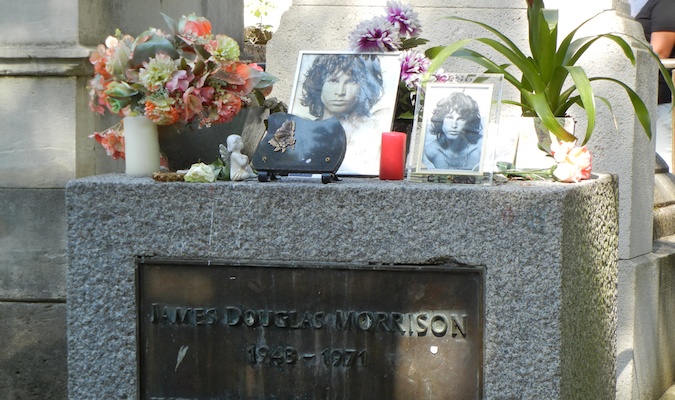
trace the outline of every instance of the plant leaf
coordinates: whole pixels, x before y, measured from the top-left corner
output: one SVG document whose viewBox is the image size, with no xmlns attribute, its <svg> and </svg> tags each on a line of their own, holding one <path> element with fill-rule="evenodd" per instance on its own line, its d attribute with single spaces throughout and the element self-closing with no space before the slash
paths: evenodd
<svg viewBox="0 0 675 400">
<path fill-rule="evenodd" d="M 516 77 L 509 73 L 506 69 L 511 64 L 498 65 L 481 54 L 469 49 L 461 49 L 453 54 L 454 57 L 466 59 L 471 61 L 486 68 L 488 72 L 494 73 L 503 74 L 505 79 L 517 87 L 520 83 Z"/>
<path fill-rule="evenodd" d="M 503 101 L 502 99 L 502 103 L 516 106 L 520 107 L 523 111 L 524 116 L 529 113 L 534 114 L 534 109 L 524 103 L 511 100 L 504 99 Z"/>
<path fill-rule="evenodd" d="M 562 41 L 558 49 L 556 56 L 556 65 L 573 65 L 566 62 L 566 58 L 570 53 L 569 48 L 578 30 L 582 27 L 587 23 L 598 16 L 601 12 L 586 20 L 581 23 L 566 36 Z M 574 54 L 574 51 L 570 52 Z"/>
<path fill-rule="evenodd" d="M 146 61 L 160 53 L 164 53 L 168 55 L 173 59 L 177 59 L 179 55 L 175 49 L 173 43 L 164 37 L 152 33 L 146 41 L 135 43 L 132 54 L 131 66 L 135 68 L 142 66 L 143 62 Z"/>
<path fill-rule="evenodd" d="M 673 83 L 673 79 L 671 74 L 661 61 L 659 57 L 647 43 L 641 40 L 639 40 L 629 35 L 625 35 L 634 40 L 634 43 L 639 46 L 648 51 L 648 52 L 657 63 L 657 65 L 663 77 L 671 92 L 671 93 L 675 93 L 675 87 Z"/>
<path fill-rule="evenodd" d="M 635 63 L 635 56 L 631 47 L 622 37 L 610 33 L 606 34 L 602 34 L 580 38 L 571 43 L 563 61 L 563 65 L 574 65 L 590 46 L 598 40 L 598 39 L 605 38 L 612 40 L 621 48 L 624 54 L 629 60 L 634 67 Z"/>
<path fill-rule="evenodd" d="M 566 68 L 573 80 L 577 91 L 578 91 L 582 107 L 585 111 L 587 118 L 587 127 L 584 139 L 582 145 L 587 143 L 591 136 L 595 127 L 596 111 L 593 90 L 586 74 L 582 68 L 578 66 L 566 66 Z"/>
<path fill-rule="evenodd" d="M 494 34 L 496 36 L 515 53 L 519 54 L 519 56 L 523 58 L 527 58 L 527 57 L 518 46 L 513 43 L 509 38 L 496 29 L 486 24 L 473 20 L 463 18 L 454 16 L 448 17 L 448 19 L 458 20 L 461 21 L 473 23 L 480 26 Z"/>
<path fill-rule="evenodd" d="M 474 39 L 464 39 L 455 42 L 447 46 L 433 48 L 428 50 L 426 54 L 428 57 L 433 58 L 428 70 L 427 77 L 437 71 L 449 57 L 453 55 L 457 51 L 463 48 L 466 44 L 470 43 Z"/>
<path fill-rule="evenodd" d="M 534 110 L 541 120 L 544 126 L 560 140 L 571 142 L 575 141 L 577 139 L 571 133 L 567 131 L 558 123 L 556 118 L 551 110 L 548 102 L 544 93 L 536 93 L 522 92 L 529 103 L 533 105 Z"/>
<path fill-rule="evenodd" d="M 167 15 L 163 13 L 161 13 L 162 16 L 172 36 L 176 36 L 178 31 L 178 25 L 177 21 Z"/>
<path fill-rule="evenodd" d="M 538 67 L 538 71 L 543 82 L 548 82 L 555 69 L 555 56 L 557 48 L 557 36 L 558 14 L 557 10 L 549 10 L 541 9 L 538 14 L 536 42 L 537 40 L 536 49 L 532 49 L 532 57 Z"/>
<path fill-rule="evenodd" d="M 416 37 L 414 38 L 407 38 L 402 40 L 401 45 L 401 49 L 403 50 L 417 47 L 418 46 L 426 44 L 429 40 L 424 38 Z"/>
<path fill-rule="evenodd" d="M 624 83 L 614 78 L 606 77 L 592 77 L 590 81 L 599 80 L 603 80 L 613 82 L 624 88 L 630 99 L 636 115 L 648 138 L 652 139 L 651 123 L 651 119 L 647 108 L 643 101 L 634 90 Z"/>
<path fill-rule="evenodd" d="M 531 59 L 533 58 L 523 56 L 521 52 L 514 52 L 501 43 L 492 39 L 485 38 L 474 39 L 491 47 L 503 55 L 519 69 L 527 80 L 535 92 L 542 92 L 546 89 L 546 85 L 542 79 L 541 74 L 536 63 Z"/>
</svg>

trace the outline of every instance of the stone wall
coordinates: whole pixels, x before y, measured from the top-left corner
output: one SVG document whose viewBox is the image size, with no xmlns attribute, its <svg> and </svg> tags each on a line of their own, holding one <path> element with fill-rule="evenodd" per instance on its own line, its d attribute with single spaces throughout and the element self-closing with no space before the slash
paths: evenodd
<svg viewBox="0 0 675 400">
<path fill-rule="evenodd" d="M 0 0 L 3 11 L 0 15 L 0 166 L 0 310 L 0 333 L 4 344 L 0 353 L 0 399 L 62 399 L 67 397 L 66 345 L 66 260 L 65 186 L 68 181 L 78 177 L 123 170 L 123 162 L 113 162 L 88 135 L 111 124 L 116 118 L 99 118 L 89 111 L 86 81 L 93 72 L 88 61 L 90 50 L 118 28 L 135 36 L 150 26 L 164 28 L 161 12 L 176 18 L 192 12 L 209 17 L 215 31 L 229 34 L 241 43 L 243 36 L 243 0 L 217 1 L 213 0 L 118 2 L 99 0 L 50 0 L 27 2 Z"/>
</svg>

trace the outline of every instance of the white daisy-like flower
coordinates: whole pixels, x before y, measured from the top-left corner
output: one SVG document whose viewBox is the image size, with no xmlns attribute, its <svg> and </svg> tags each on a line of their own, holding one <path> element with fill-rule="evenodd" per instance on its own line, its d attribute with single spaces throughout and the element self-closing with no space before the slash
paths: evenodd
<svg viewBox="0 0 675 400">
<path fill-rule="evenodd" d="M 387 13 L 387 20 L 395 27 L 399 34 L 405 37 L 415 37 L 419 35 L 421 31 L 421 23 L 418 16 L 418 13 L 414 11 L 411 5 L 403 4 L 399 1 L 389 0 L 385 9 Z"/>
<path fill-rule="evenodd" d="M 376 17 L 369 20 L 363 21 L 349 34 L 350 45 L 353 50 L 365 52 L 392 51 L 400 49 L 401 41 L 399 36 L 394 26 L 384 17 Z"/>
</svg>

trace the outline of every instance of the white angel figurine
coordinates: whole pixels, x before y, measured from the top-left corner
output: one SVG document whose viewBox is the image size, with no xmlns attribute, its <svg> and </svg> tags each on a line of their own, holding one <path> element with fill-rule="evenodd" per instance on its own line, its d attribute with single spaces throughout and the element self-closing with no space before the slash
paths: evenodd
<svg viewBox="0 0 675 400">
<path fill-rule="evenodd" d="M 249 163 L 249 157 L 241 153 L 243 146 L 243 141 L 240 135 L 232 134 L 227 139 L 227 150 L 229 154 L 230 180 L 235 181 L 242 181 L 247 179 L 256 177 L 257 175 L 252 169 Z"/>
</svg>

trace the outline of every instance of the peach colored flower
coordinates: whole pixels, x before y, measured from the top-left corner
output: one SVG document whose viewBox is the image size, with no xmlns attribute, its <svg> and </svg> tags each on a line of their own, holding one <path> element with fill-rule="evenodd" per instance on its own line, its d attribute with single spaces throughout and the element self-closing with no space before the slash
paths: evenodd
<svg viewBox="0 0 675 400">
<path fill-rule="evenodd" d="M 226 92 L 219 95 L 213 102 L 213 106 L 209 116 L 209 120 L 215 123 L 223 123 L 231 121 L 239 112 L 241 110 L 242 104 L 241 99 L 237 96 L 228 92 Z"/>
<path fill-rule="evenodd" d="M 102 132 L 96 132 L 88 137 L 95 139 L 105 149 L 106 153 L 114 159 L 125 159 L 124 142 L 124 138 L 123 133 L 119 130 L 121 126 L 119 124 L 114 127 L 108 129 Z"/>
<path fill-rule="evenodd" d="M 578 147 L 572 142 L 565 142 L 554 140 L 551 145 L 551 153 L 558 164 L 553 172 L 553 176 L 558 180 L 562 182 L 573 183 L 590 178 L 592 169 L 592 156 L 586 146 Z"/>
<path fill-rule="evenodd" d="M 228 83 L 228 90 L 243 96 L 248 95 L 261 80 L 261 75 L 259 71 L 246 64 L 239 62 L 234 62 L 227 65 L 223 65 L 221 69 L 214 73 L 213 77 L 224 81 Z"/>
<path fill-rule="evenodd" d="M 106 68 L 106 62 L 108 58 L 108 49 L 103 45 L 101 43 L 91 55 L 89 59 L 90 63 L 94 66 L 94 73 L 101 75 L 105 79 L 111 78 L 110 74 Z"/>
<path fill-rule="evenodd" d="M 180 114 L 177 108 L 174 106 L 175 100 L 171 98 L 163 99 L 156 99 L 146 99 L 145 106 L 145 114 L 150 120 L 159 125 L 170 125 L 180 121 Z"/>
<path fill-rule="evenodd" d="M 178 27 L 179 35 L 184 36 L 191 38 L 206 36 L 211 34 L 212 25 L 206 18 L 202 17 L 198 17 L 193 13 L 187 16 L 182 16 L 178 23 Z"/>
</svg>

